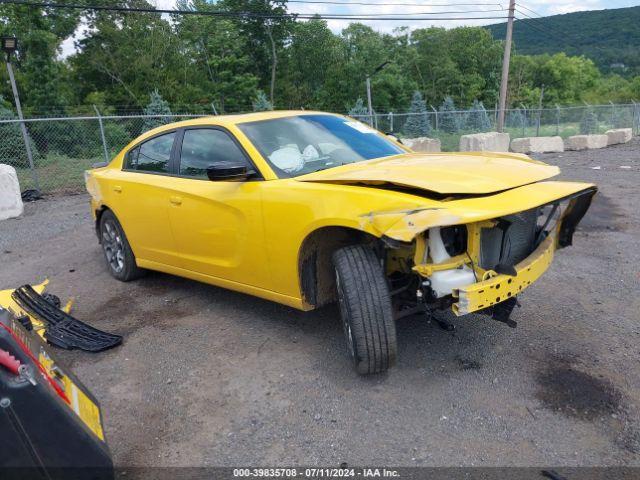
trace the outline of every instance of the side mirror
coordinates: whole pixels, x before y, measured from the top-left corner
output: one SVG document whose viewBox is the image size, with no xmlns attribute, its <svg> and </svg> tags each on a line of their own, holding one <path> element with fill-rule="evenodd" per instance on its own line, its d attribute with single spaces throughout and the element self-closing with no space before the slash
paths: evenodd
<svg viewBox="0 0 640 480">
<path fill-rule="evenodd" d="M 209 180 L 214 181 L 245 181 L 255 173 L 247 169 L 246 165 L 227 162 L 222 162 L 210 166 L 206 169 Z"/>
<path fill-rule="evenodd" d="M 387 136 L 398 143 L 403 144 L 403 143 L 400 138 L 395 136 L 394 134 L 390 133 L 385 133 L 386 137 Z"/>
</svg>

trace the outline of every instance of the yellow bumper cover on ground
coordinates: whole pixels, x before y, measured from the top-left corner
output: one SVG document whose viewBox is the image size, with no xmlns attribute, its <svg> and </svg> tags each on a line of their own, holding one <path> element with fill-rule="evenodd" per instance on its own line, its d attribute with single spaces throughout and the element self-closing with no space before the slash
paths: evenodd
<svg viewBox="0 0 640 480">
<path fill-rule="evenodd" d="M 459 300 L 452 304 L 452 310 L 458 316 L 474 312 L 489 307 L 506 300 L 520 293 L 539 278 L 548 268 L 553 260 L 555 249 L 555 235 L 546 238 L 530 256 L 515 266 L 517 276 L 512 276 L 500 274 L 489 279 L 454 290 L 452 295 Z"/>
</svg>

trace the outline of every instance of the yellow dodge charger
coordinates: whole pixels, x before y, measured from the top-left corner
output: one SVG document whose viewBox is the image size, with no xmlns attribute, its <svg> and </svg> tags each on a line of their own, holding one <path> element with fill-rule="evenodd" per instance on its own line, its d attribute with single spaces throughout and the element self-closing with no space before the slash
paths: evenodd
<svg viewBox="0 0 640 480">
<path fill-rule="evenodd" d="M 107 165 L 86 172 L 86 182 L 98 235 L 111 275 L 124 282 L 137 278 L 148 268 L 247 293 L 303 310 L 311 310 L 338 300 L 348 351 L 359 374 L 381 373 L 394 364 L 397 350 L 395 320 L 419 313 L 427 315 L 449 307 L 458 316 L 478 311 L 515 327 L 510 317 L 517 295 L 538 279 L 550 265 L 556 249 L 570 245 L 575 228 L 587 210 L 597 187 L 591 184 L 549 181 L 560 169 L 522 155 L 502 153 L 415 153 L 393 139 L 348 117 L 318 112 L 286 111 L 203 118 L 165 125 L 140 135 Z M 439 315 L 439 325 L 449 330 L 452 326 Z"/>
</svg>

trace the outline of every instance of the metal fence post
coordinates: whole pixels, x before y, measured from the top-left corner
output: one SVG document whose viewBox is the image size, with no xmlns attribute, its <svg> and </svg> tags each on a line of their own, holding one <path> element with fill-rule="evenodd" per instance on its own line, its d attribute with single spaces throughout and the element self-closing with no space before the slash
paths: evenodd
<svg viewBox="0 0 640 480">
<path fill-rule="evenodd" d="M 431 104 L 430 106 L 433 111 L 434 111 L 435 115 L 435 129 L 436 131 L 439 130 L 438 112 Z"/>
<path fill-rule="evenodd" d="M 615 106 L 613 102 L 611 101 L 610 100 L 611 110 L 611 119 L 610 124 L 611 122 L 611 128 L 615 128 Z"/>
<path fill-rule="evenodd" d="M 390 125 L 389 130 L 392 134 L 394 131 L 394 125 L 393 112 L 389 112 L 388 117 L 389 115 L 389 119 Z"/>
<path fill-rule="evenodd" d="M 107 163 L 109 163 L 109 157 L 106 139 L 104 129 L 102 118 L 100 113 L 98 109 L 95 105 L 92 105 L 96 114 L 98 119 L 101 136 L 102 142 L 105 161 Z"/>
<path fill-rule="evenodd" d="M 6 63 L 14 96 L 17 112 L 27 156 L 34 184 L 36 190 L 40 190 L 39 178 L 35 167 L 28 134 L 21 107 L 14 75 L 12 65 L 8 58 Z"/>
<path fill-rule="evenodd" d="M 560 116 L 561 114 L 560 107 L 557 103 L 556 105 L 556 136 L 559 136 L 560 128 Z"/>
<path fill-rule="evenodd" d="M 521 104 L 522 110 L 523 108 L 522 123 L 522 137 L 525 137 L 526 135 L 526 128 L 527 120 L 526 115 L 527 117 L 527 110 L 525 105 Z"/>
</svg>

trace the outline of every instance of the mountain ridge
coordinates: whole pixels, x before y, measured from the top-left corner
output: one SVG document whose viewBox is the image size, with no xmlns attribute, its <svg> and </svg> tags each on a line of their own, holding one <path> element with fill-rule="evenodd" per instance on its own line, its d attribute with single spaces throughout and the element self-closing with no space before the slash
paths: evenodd
<svg viewBox="0 0 640 480">
<path fill-rule="evenodd" d="M 626 76 L 640 75 L 640 6 L 584 11 L 541 17 L 535 16 L 532 12 L 516 7 L 516 19 L 514 23 L 514 47 L 516 53 L 529 55 L 564 52 L 568 55 L 583 55 L 592 59 L 602 72 L 607 73 L 613 72 Z M 496 39 L 504 39 L 506 31 L 506 23 L 485 26 Z"/>
</svg>

